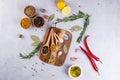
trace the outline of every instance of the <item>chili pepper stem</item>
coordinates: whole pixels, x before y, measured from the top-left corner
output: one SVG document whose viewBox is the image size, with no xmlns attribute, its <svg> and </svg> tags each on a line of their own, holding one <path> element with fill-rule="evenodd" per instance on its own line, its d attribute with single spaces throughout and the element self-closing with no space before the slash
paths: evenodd
<svg viewBox="0 0 120 80">
<path fill-rule="evenodd" d="M 100 74 L 98 70 L 97 72 L 100 77 Z"/>
<path fill-rule="evenodd" d="M 100 60 L 98 61 L 102 64 L 104 63 Z"/>
</svg>

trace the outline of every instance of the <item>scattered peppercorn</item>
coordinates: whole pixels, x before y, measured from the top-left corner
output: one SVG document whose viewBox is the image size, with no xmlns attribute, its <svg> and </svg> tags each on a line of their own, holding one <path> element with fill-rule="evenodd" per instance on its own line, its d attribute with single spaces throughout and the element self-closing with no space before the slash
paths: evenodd
<svg viewBox="0 0 120 80">
<path fill-rule="evenodd" d="M 45 65 L 43 62 L 42 65 Z"/>
<path fill-rule="evenodd" d="M 40 70 L 43 71 L 43 69 Z"/>
<path fill-rule="evenodd" d="M 24 68 L 27 68 L 25 65 Z"/>
</svg>

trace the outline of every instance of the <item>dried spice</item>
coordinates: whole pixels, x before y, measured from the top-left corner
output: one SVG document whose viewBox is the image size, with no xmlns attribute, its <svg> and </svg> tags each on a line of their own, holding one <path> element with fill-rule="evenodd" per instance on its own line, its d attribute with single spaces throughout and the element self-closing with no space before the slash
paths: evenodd
<svg viewBox="0 0 120 80">
<path fill-rule="evenodd" d="M 43 26 L 45 22 L 43 18 L 40 16 L 38 16 L 33 19 L 33 23 L 35 27 L 39 28 Z"/>
<path fill-rule="evenodd" d="M 42 8 L 39 10 L 43 13 L 47 12 L 45 11 L 47 10 Z"/>
<path fill-rule="evenodd" d="M 48 22 L 53 20 L 55 16 L 55 14 L 51 14 L 48 20 Z"/>
<path fill-rule="evenodd" d="M 19 34 L 19 38 L 23 38 L 25 37 L 21 34 Z"/>
<path fill-rule="evenodd" d="M 75 25 L 70 28 L 70 29 L 72 32 L 76 32 L 81 30 L 83 28 L 81 26 Z"/>
<path fill-rule="evenodd" d="M 47 54 L 49 50 L 48 46 L 44 46 L 42 52 L 43 54 Z"/>
<path fill-rule="evenodd" d="M 53 43 L 53 46 L 52 44 L 50 48 L 51 50 L 51 51 L 55 52 L 56 51 L 56 47 Z"/>
<path fill-rule="evenodd" d="M 26 29 L 30 28 L 30 27 L 32 24 L 31 20 L 28 18 L 23 18 L 20 23 L 22 28 Z"/>
<path fill-rule="evenodd" d="M 81 51 L 81 49 L 80 48 L 76 48 L 75 51 L 76 52 Z"/>
<path fill-rule="evenodd" d="M 31 34 L 31 38 L 34 42 L 33 41 L 32 46 L 36 46 L 41 42 L 38 36 L 32 35 Z"/>
<path fill-rule="evenodd" d="M 64 45 L 63 48 L 64 53 L 66 54 L 68 51 L 68 49 L 66 45 Z"/>
<path fill-rule="evenodd" d="M 49 19 L 49 16 L 47 15 L 42 16 L 46 19 Z"/>
<path fill-rule="evenodd" d="M 73 61 L 77 60 L 79 58 L 74 57 L 70 57 L 70 60 Z"/>
<path fill-rule="evenodd" d="M 37 41 L 41 42 L 40 41 L 40 40 L 38 36 L 32 35 L 31 34 L 31 39 L 36 42 Z"/>
<path fill-rule="evenodd" d="M 33 6 L 29 5 L 30 6 L 27 6 L 24 10 L 25 15 L 29 17 L 34 17 L 36 14 L 36 10 Z"/>
</svg>

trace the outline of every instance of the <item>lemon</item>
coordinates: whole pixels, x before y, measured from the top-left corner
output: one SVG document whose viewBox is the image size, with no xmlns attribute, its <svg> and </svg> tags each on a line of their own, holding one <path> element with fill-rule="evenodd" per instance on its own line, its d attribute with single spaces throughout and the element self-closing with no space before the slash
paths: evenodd
<svg viewBox="0 0 120 80">
<path fill-rule="evenodd" d="M 58 1 L 57 6 L 59 9 L 63 9 L 66 5 L 66 2 L 64 1 Z"/>
<path fill-rule="evenodd" d="M 70 14 L 71 10 L 72 9 L 68 6 L 67 6 L 63 8 L 62 11 L 63 14 L 66 15 Z"/>
</svg>

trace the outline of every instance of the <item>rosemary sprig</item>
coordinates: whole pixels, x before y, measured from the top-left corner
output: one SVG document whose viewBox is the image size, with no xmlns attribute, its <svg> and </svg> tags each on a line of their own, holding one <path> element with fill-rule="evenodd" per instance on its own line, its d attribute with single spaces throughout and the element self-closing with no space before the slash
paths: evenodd
<svg viewBox="0 0 120 80">
<path fill-rule="evenodd" d="M 88 27 L 89 23 L 89 18 L 90 16 L 89 15 L 84 13 L 80 11 L 79 10 L 78 14 L 74 14 L 68 17 L 66 17 L 62 19 L 57 19 L 57 23 L 61 22 L 65 22 L 72 21 L 76 20 L 80 18 L 84 18 L 85 19 L 82 32 L 81 32 L 79 37 L 77 38 L 77 42 L 80 43 L 80 41 L 81 41 L 83 36 L 85 32 L 87 27 Z"/>
<path fill-rule="evenodd" d="M 86 16 L 83 12 L 79 11 L 78 14 L 74 14 L 68 17 L 62 18 L 64 19 L 59 19 L 58 17 L 57 21 L 58 23 L 61 22 L 65 22 L 72 21 L 76 20 L 80 18 L 84 18 Z"/>
<path fill-rule="evenodd" d="M 77 41 L 79 44 L 85 32 L 87 27 L 88 27 L 89 23 L 89 17 L 91 17 L 87 14 L 85 19 L 84 26 L 82 32 L 81 32 L 79 37 L 78 37 Z"/>
<path fill-rule="evenodd" d="M 41 44 L 40 42 L 37 47 L 31 52 L 27 55 L 23 55 L 21 52 L 19 55 L 22 59 L 29 59 L 35 55 L 35 53 L 37 53 L 39 51 Z"/>
</svg>

